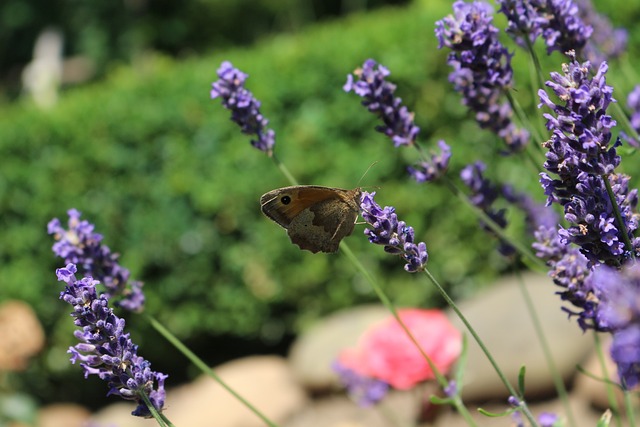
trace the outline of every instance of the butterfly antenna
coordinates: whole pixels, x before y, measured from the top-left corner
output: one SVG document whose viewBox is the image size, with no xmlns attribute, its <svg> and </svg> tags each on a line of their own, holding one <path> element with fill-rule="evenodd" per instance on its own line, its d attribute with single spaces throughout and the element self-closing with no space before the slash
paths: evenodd
<svg viewBox="0 0 640 427">
<path fill-rule="evenodd" d="M 361 177 L 358 182 L 357 188 L 358 187 L 360 187 L 360 184 L 363 179 L 372 167 L 378 163 L 380 161 L 375 161 L 370 165 Z"/>
</svg>

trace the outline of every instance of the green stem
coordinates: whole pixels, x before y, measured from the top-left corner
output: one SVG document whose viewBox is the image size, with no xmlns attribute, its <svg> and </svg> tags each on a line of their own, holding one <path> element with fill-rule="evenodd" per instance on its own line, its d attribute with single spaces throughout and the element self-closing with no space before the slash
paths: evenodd
<svg viewBox="0 0 640 427">
<path fill-rule="evenodd" d="M 507 242 L 517 250 L 522 256 L 528 260 L 535 266 L 541 269 L 541 271 L 546 271 L 547 268 L 543 261 L 534 255 L 530 250 L 520 243 L 509 238 L 501 227 L 492 220 L 484 211 L 472 204 L 466 195 L 461 191 L 445 176 L 443 182 L 447 185 L 451 192 L 455 195 L 481 219 L 483 223 L 489 227 L 497 236 Z"/>
<path fill-rule="evenodd" d="M 536 72 L 537 81 L 539 88 L 543 88 L 545 84 L 543 76 L 542 69 L 539 59 L 526 33 L 523 37 L 525 41 L 532 60 L 534 64 L 534 68 Z M 537 93 L 534 93 L 534 99 L 536 99 Z"/>
<path fill-rule="evenodd" d="M 599 337 L 598 332 L 594 331 L 593 334 L 597 357 L 601 367 L 602 375 L 605 380 L 608 401 L 611 408 L 618 427 L 622 427 L 622 424 L 620 415 L 620 411 L 615 394 L 615 391 L 611 382 L 609 379 L 610 378 L 605 357 L 602 350 L 602 344 Z"/>
<path fill-rule="evenodd" d="M 625 112 L 623 110 L 620 104 L 616 102 L 611 104 L 615 112 L 615 118 L 620 121 L 627 132 L 629 136 L 630 136 L 636 140 L 640 140 L 640 136 L 639 136 L 637 131 L 633 128 L 629 119 Z"/>
<path fill-rule="evenodd" d="M 356 268 L 363 274 L 374 290 L 378 297 L 388 310 L 389 310 L 413 343 L 418 349 L 423 357 L 427 361 L 441 386 L 445 388 L 448 384 L 447 380 L 444 376 L 433 363 L 427 354 L 426 354 L 410 331 L 402 321 L 398 314 L 397 310 L 394 305 L 381 288 L 378 283 L 350 249 L 347 243 L 343 241 L 341 244 L 341 249 L 343 252 Z"/>
<path fill-rule="evenodd" d="M 159 425 L 163 427 L 175 427 L 164 415 L 157 411 L 157 410 L 149 398 L 146 393 L 142 392 L 140 395 L 154 418 L 155 418 Z"/>
<path fill-rule="evenodd" d="M 448 386 L 448 382 L 445 376 L 439 370 L 428 355 L 424 351 L 414 336 L 401 319 L 394 305 L 380 287 L 375 279 L 350 249 L 347 243 L 343 241 L 341 244 L 341 250 L 358 270 L 361 272 L 372 287 L 380 300 L 390 312 L 429 365 L 439 384 L 443 389 Z M 464 404 L 459 399 L 454 401 L 454 405 L 458 411 L 465 419 L 469 425 L 476 426 L 476 425 Z"/>
<path fill-rule="evenodd" d="M 512 108 L 519 120 L 525 128 L 530 129 L 534 134 L 534 139 L 533 144 L 536 148 L 539 155 L 543 155 L 543 151 L 540 144 L 543 142 L 542 132 L 536 127 L 532 125 L 527 116 L 520 105 L 509 90 L 505 90 L 504 92 Z M 539 164 L 543 163 L 534 160 L 533 164 L 534 163 L 538 169 L 539 168 Z"/>
<path fill-rule="evenodd" d="M 463 323 L 483 352 L 491 364 L 498 376 L 512 396 L 516 397 L 521 403 L 520 408 L 533 427 L 538 425 L 533 415 L 529 409 L 524 399 L 524 397 L 519 395 L 507 379 L 505 375 L 500 368 L 492 355 L 480 337 L 470 323 L 444 289 L 430 272 L 426 268 L 424 272 L 434 285 L 448 304 Z"/>
<path fill-rule="evenodd" d="M 637 140 L 640 140 L 637 130 L 633 128 L 627 115 L 622 108 L 620 102 L 616 102 L 611 105 L 615 112 L 615 116 L 616 120 L 620 121 L 628 134 L 630 136 Z M 638 81 L 638 75 L 634 67 L 628 62 L 628 55 L 624 55 L 618 62 L 619 69 L 621 69 L 623 76 L 623 80 L 629 82 Z M 612 81 L 612 87 L 621 87 L 614 81 Z M 608 80 L 613 80 L 612 76 L 608 76 Z"/>
<path fill-rule="evenodd" d="M 519 271 L 515 270 L 518 278 L 518 285 L 521 292 L 534 327 L 537 337 L 539 341 L 557 392 L 563 405 L 570 425 L 577 426 L 574 416 L 572 412 L 564 382 L 556 366 L 547 341 L 535 307 L 530 294 Z"/>
<path fill-rule="evenodd" d="M 168 341 L 172 344 L 188 359 L 203 372 L 210 376 L 228 392 L 244 405 L 267 425 L 270 427 L 278 427 L 278 425 L 270 420 L 261 412 L 248 401 L 228 385 L 208 366 L 189 349 L 176 337 L 167 329 L 153 317 L 147 316 L 152 326 Z"/>
<path fill-rule="evenodd" d="M 635 406 L 632 400 L 632 393 L 628 390 L 624 389 L 624 397 L 625 405 L 627 412 L 628 423 L 630 427 L 635 427 L 636 423 L 635 422 L 635 415 L 634 406 Z"/>
<path fill-rule="evenodd" d="M 283 162 L 282 163 L 276 156 L 274 152 L 271 156 L 271 157 L 276 165 L 285 176 L 288 181 L 289 181 L 291 185 L 299 185 L 298 181 L 295 178 L 290 172 Z"/>
<path fill-rule="evenodd" d="M 604 181 L 609 198 L 613 208 L 618 228 L 625 244 L 625 246 L 630 253 L 633 259 L 635 259 L 635 254 L 633 250 L 633 246 L 630 240 L 627 229 L 623 221 L 617 201 L 614 193 L 608 178 L 610 175 L 601 175 L 601 177 Z"/>
</svg>

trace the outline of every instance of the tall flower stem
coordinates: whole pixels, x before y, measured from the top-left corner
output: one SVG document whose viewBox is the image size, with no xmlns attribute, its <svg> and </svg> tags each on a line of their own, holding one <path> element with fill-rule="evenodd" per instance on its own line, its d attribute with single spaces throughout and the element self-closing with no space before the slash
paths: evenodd
<svg viewBox="0 0 640 427">
<path fill-rule="evenodd" d="M 524 300 L 538 340 L 540 342 L 543 353 L 554 383 L 557 392 L 562 402 L 564 409 L 569 421 L 569 425 L 573 426 L 577 426 L 568 398 L 568 394 L 564 384 L 551 353 L 549 345 L 544 333 L 540 320 L 530 294 L 526 287 L 522 276 L 518 270 L 516 270 L 517 280 L 519 288 Z"/>
<path fill-rule="evenodd" d="M 271 157 L 276 165 L 280 170 L 288 181 L 289 181 L 291 185 L 299 185 L 299 184 L 295 177 L 293 176 L 284 163 L 279 160 L 274 153 Z"/>
<path fill-rule="evenodd" d="M 411 332 L 401 319 L 394 305 L 368 270 L 364 266 L 351 250 L 344 240 L 340 247 L 342 251 L 352 263 L 363 275 L 372 287 L 380 300 L 391 313 L 429 365 L 439 384 L 443 389 L 448 386 L 448 382 L 445 376 L 439 370 L 422 348 Z M 453 400 L 454 407 L 471 427 L 476 425 L 466 407 L 458 395 Z"/>
<path fill-rule="evenodd" d="M 606 189 L 614 211 L 615 218 L 627 250 L 631 253 L 632 258 L 635 260 L 635 255 L 632 244 L 630 240 L 628 231 L 622 218 L 618 204 L 614 193 L 608 178 L 608 175 L 602 175 L 601 177 L 605 184 Z"/>
<path fill-rule="evenodd" d="M 189 349 L 176 337 L 158 321 L 154 318 L 148 315 L 147 317 L 150 323 L 158 332 L 196 366 L 212 378 L 241 403 L 244 405 L 267 425 L 270 427 L 278 427 L 278 425 L 269 419 L 253 405 L 222 380 L 210 367 Z"/>
<path fill-rule="evenodd" d="M 616 113 L 616 119 L 622 122 L 629 135 L 633 137 L 636 141 L 640 141 L 640 136 L 637 130 L 632 126 L 627 114 L 623 110 L 620 103 L 615 103 L 613 107 Z M 640 77 L 634 67 L 628 62 L 628 55 L 625 55 L 624 60 L 620 60 L 619 63 L 624 79 L 628 82 L 636 82 L 640 80 Z"/>
<path fill-rule="evenodd" d="M 513 110 L 520 121 L 529 130 L 534 133 L 534 143 L 535 149 L 540 156 L 544 156 L 544 154 L 540 144 L 542 142 L 542 138 L 541 131 L 531 123 L 519 102 L 513 96 L 510 90 L 505 90 L 504 93 L 508 100 Z M 540 162 L 534 159 L 534 163 L 537 170 L 542 162 Z"/>
<path fill-rule="evenodd" d="M 637 131 L 633 127 L 627 115 L 623 110 L 619 103 L 613 103 L 612 107 L 615 112 L 615 116 L 616 120 L 621 122 L 626 130 L 630 136 L 634 137 L 636 140 L 640 140 L 640 136 Z"/>
<path fill-rule="evenodd" d="M 425 268 L 424 272 L 432 283 L 435 286 L 447 303 L 463 323 L 483 352 L 491 364 L 498 376 L 505 386 L 511 395 L 517 397 L 521 404 L 522 412 L 529 421 L 532 427 L 538 426 L 535 418 L 527 406 L 523 396 L 520 396 L 519 394 L 510 383 L 500 368 L 492 355 L 482 340 L 473 327 L 455 303 L 436 279 L 430 272 L 429 270 Z"/>
<path fill-rule="evenodd" d="M 159 412 L 157 410 L 145 392 L 140 395 L 142 399 L 147 406 L 150 412 L 153 417 L 157 421 L 160 426 L 165 427 L 175 427 L 166 416 Z"/>
<path fill-rule="evenodd" d="M 602 348 L 602 344 L 598 332 L 594 331 L 593 336 L 597 357 L 600 364 L 602 375 L 606 380 L 605 382 L 608 402 L 615 418 L 617 427 L 622 427 L 620 415 L 620 411 L 615 394 L 614 388 L 612 384 L 608 379 L 610 378 L 606 360 Z"/>
<path fill-rule="evenodd" d="M 533 62 L 538 86 L 540 88 L 544 87 L 544 78 L 540 61 L 538 56 L 533 46 L 529 37 L 522 37 L 525 41 L 527 48 Z M 533 99 L 535 99 L 536 93 L 534 91 L 534 95 Z"/>
<path fill-rule="evenodd" d="M 624 396 L 625 403 L 625 407 L 627 412 L 627 416 L 629 423 L 629 425 L 633 427 L 636 425 L 634 408 L 635 406 L 632 400 L 632 394 L 633 393 L 628 390 L 624 390 L 623 396 Z"/>
<path fill-rule="evenodd" d="M 468 207 L 494 232 L 501 238 L 508 242 L 528 261 L 534 266 L 538 268 L 542 271 L 546 271 L 546 267 L 542 261 L 532 253 L 529 249 L 519 242 L 515 241 L 507 236 L 502 228 L 491 219 L 487 214 L 477 207 L 472 204 L 470 200 L 466 197 L 462 191 L 457 188 L 453 182 L 452 182 L 445 176 L 443 181 L 452 193 L 456 196 Z"/>
</svg>

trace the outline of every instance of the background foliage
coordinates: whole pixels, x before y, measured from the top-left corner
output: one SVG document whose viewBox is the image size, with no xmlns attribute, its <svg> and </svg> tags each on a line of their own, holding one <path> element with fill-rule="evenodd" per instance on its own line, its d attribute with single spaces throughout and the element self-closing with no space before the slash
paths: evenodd
<svg viewBox="0 0 640 427">
<path fill-rule="evenodd" d="M 4 0 L 0 5 L 0 79 L 4 81 L 9 94 L 17 94 L 20 69 L 31 60 L 33 46 L 40 31 L 48 27 L 58 28 L 66 37 L 65 50 L 66 56 L 80 55 L 90 59 L 95 66 L 98 76 L 104 76 L 115 62 L 129 62 L 151 49 L 168 55 L 182 57 L 205 53 L 238 44 L 249 44 L 271 32 L 297 32 L 306 25 L 358 10 L 374 9 L 386 4 L 404 4 L 407 0 L 194 0 L 181 1 L 159 0 L 98 1 L 58 0 Z"/>
<path fill-rule="evenodd" d="M 359 98 L 342 90 L 346 75 L 370 56 L 390 68 L 399 96 L 415 111 L 423 142 L 430 148 L 443 138 L 454 148 L 451 172 L 453 179 L 464 164 L 481 159 L 489 164 L 487 176 L 529 191 L 538 200 L 543 200 L 535 171 L 523 172 L 522 160 L 500 157 L 501 144 L 491 133 L 479 130 L 447 82 L 446 52 L 439 51 L 433 33 L 434 21 L 450 13 L 450 3 L 425 1 L 406 8 L 388 8 L 310 27 L 298 35 L 273 35 L 249 49 L 237 48 L 179 62 L 159 55 L 147 56 L 133 66 L 115 68 L 104 81 L 68 91 L 54 110 L 44 112 L 23 101 L 0 110 L 0 155 L 1 299 L 16 298 L 32 303 L 47 330 L 48 348 L 28 371 L 11 379 L 47 402 L 61 389 L 88 403 L 102 401 L 103 387 L 82 380 L 78 367 L 70 366 L 66 351 L 72 340 L 68 308 L 56 299 L 60 290 L 53 271 L 61 265 L 53 257 L 45 224 L 55 216 L 66 222 L 66 210 L 75 206 L 105 237 L 105 241 L 137 279 L 144 280 L 148 313 L 158 318 L 208 362 L 217 363 L 246 353 L 284 351 L 291 337 L 316 317 L 339 308 L 375 300 L 367 284 L 343 255 L 313 255 L 290 244 L 284 232 L 259 213 L 258 199 L 263 192 L 289 184 L 264 154 L 252 148 L 217 101 L 209 100 L 210 85 L 221 62 L 227 60 L 251 75 L 247 85 L 262 102 L 262 110 L 277 133 L 276 153 L 302 183 L 350 188 L 356 186 L 367 168 L 377 161 L 360 185 L 377 187 L 379 203 L 395 206 L 401 219 L 414 226 L 417 238 L 426 241 L 430 252 L 430 270 L 458 296 L 464 296 L 508 267 L 475 219 L 446 189 L 409 181 L 404 168 L 416 159 L 414 151 L 396 148 L 373 128 L 376 120 L 359 105 Z M 442 303 L 422 281 L 402 271 L 402 262 L 369 244 L 358 225 L 349 245 L 399 305 L 436 306 Z M 190 374 L 186 362 L 152 330 L 142 315 L 127 318 L 134 340 L 157 369 L 171 374 L 169 385 Z M 630 51 L 623 60 L 637 58 L 640 32 L 632 25 L 640 7 L 619 12 L 613 0 L 600 8 L 631 31 Z M 535 111 L 526 56 L 519 50 L 515 58 L 517 99 L 530 111 Z M 621 102 L 634 84 L 632 67 L 612 65 L 609 77 Z M 529 242 L 517 212 L 510 212 L 511 234 Z M 559 70 L 560 56 L 543 57 L 547 70 Z"/>
</svg>

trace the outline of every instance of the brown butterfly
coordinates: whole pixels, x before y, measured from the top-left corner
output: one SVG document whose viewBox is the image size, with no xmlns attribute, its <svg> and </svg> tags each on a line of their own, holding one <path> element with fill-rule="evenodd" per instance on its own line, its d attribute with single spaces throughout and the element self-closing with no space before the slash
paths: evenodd
<svg viewBox="0 0 640 427">
<path fill-rule="evenodd" d="M 275 189 L 263 195 L 260 200 L 262 212 L 268 217 L 287 230 L 290 240 L 301 248 L 316 253 L 320 251 L 329 253 L 336 252 L 342 239 L 351 234 L 360 211 L 361 188 L 350 190 L 310 185 L 300 185 Z"/>
</svg>

